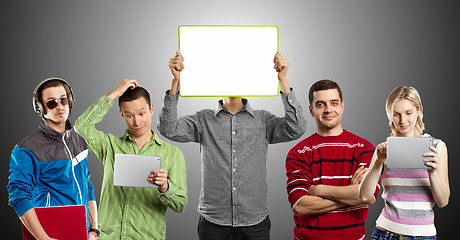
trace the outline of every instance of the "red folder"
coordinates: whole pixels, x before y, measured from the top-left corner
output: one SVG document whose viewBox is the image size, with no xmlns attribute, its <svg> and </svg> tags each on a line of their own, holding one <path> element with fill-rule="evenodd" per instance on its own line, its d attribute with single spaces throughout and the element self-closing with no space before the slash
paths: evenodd
<svg viewBox="0 0 460 240">
<path fill-rule="evenodd" d="M 86 207 L 83 205 L 76 205 L 72 206 L 44 207 L 34 208 L 40 222 L 46 233 L 52 238 L 60 240 L 87 240 L 87 234 Z M 35 238 L 29 231 L 23 224 L 23 240 L 35 240 Z"/>
</svg>

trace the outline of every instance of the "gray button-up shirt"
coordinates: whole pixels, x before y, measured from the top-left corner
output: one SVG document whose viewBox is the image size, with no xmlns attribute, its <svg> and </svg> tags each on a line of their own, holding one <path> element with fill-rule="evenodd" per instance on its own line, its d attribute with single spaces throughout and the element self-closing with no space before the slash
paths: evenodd
<svg viewBox="0 0 460 240">
<path fill-rule="evenodd" d="M 216 110 L 206 109 L 199 111 L 195 114 L 177 118 L 177 106 L 179 95 L 171 95 L 167 92 L 164 101 L 164 106 L 160 114 L 158 129 L 161 134 L 172 141 L 183 142 L 195 142 L 200 143 L 202 175 L 202 185 L 198 209 L 199 213 L 209 221 L 219 225 L 237 227 L 254 225 L 260 223 L 268 214 L 266 168 L 266 158 L 268 144 L 291 141 L 300 137 L 306 131 L 306 121 L 300 105 L 297 101 L 294 92 L 280 95 L 285 111 L 285 117 L 278 117 L 265 110 L 253 110 L 246 99 L 242 99 L 244 107 L 234 115 L 224 108 L 220 100 Z"/>
</svg>

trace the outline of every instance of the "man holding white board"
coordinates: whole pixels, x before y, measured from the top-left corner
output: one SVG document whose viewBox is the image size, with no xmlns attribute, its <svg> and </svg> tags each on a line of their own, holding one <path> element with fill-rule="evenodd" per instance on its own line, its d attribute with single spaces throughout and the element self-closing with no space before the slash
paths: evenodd
<svg viewBox="0 0 460 240">
<path fill-rule="evenodd" d="M 187 203 L 186 169 L 183 155 L 179 148 L 159 139 L 157 135 L 151 129 L 151 118 L 155 109 L 150 102 L 150 95 L 144 88 L 140 87 L 136 79 L 123 79 L 117 87 L 108 94 L 103 96 L 86 110 L 76 121 L 75 128 L 85 139 L 91 152 L 95 154 L 102 162 L 104 166 L 104 176 L 102 186 L 99 213 L 99 226 L 101 230 L 100 239 L 165 239 L 166 227 L 166 209 L 170 208 L 177 212 L 182 212 L 186 209 Z M 116 154 L 127 154 L 157 156 L 161 158 L 161 169 L 152 169 L 150 176 L 131 176 L 134 178 L 139 177 L 159 186 L 156 188 L 114 186 L 114 160 Z M 102 120 L 114 103 L 115 98 L 119 99 L 120 114 L 128 127 L 124 135 L 119 138 L 111 134 L 106 134 L 96 129 L 95 125 Z"/>
<path fill-rule="evenodd" d="M 278 73 L 278 77 L 282 100 L 285 112 L 285 117 L 278 117 L 265 110 L 253 110 L 250 106 L 247 99 L 239 97 L 225 97 L 219 102 L 216 110 L 206 109 L 199 111 L 195 114 L 178 118 L 177 113 L 177 105 L 179 97 L 179 74 L 184 68 L 184 59 L 180 52 L 176 52 L 175 56 L 169 61 L 169 67 L 173 76 L 171 87 L 166 93 L 165 99 L 158 126 L 160 133 L 168 139 L 179 142 L 196 142 L 200 144 L 201 152 L 202 176 L 202 185 L 198 210 L 201 215 L 198 226 L 198 235 L 201 240 L 208 239 L 270 239 L 270 221 L 268 217 L 266 159 L 268 144 L 291 141 L 300 137 L 306 131 L 306 122 L 301 107 L 287 81 L 286 74 L 290 64 L 280 53 L 276 53 L 274 60 L 274 67 Z"/>
</svg>

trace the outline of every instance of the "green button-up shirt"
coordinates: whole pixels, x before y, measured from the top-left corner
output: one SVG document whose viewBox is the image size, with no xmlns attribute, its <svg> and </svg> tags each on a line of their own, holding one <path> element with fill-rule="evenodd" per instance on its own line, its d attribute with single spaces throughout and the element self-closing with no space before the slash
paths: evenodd
<svg viewBox="0 0 460 240">
<path fill-rule="evenodd" d="M 131 240 L 140 239 L 165 239 L 166 227 L 166 211 L 168 207 L 177 212 L 182 212 L 186 209 L 187 201 L 186 168 L 183 154 L 180 149 L 159 139 L 157 135 L 152 131 L 153 135 L 151 141 L 147 142 L 140 151 L 137 145 L 126 132 L 123 136 L 119 138 L 111 134 L 106 134 L 96 129 L 95 124 L 100 122 L 115 102 L 104 95 L 86 110 L 75 122 L 75 129 L 87 142 L 89 148 L 102 162 L 104 166 L 104 173 L 98 213 L 98 221 L 101 232 L 99 239 L 127 239 Z M 155 188 L 122 187 L 113 185 L 114 161 L 115 154 L 129 154 L 161 156 L 161 168 L 168 171 L 169 190 L 163 194 Z"/>
</svg>

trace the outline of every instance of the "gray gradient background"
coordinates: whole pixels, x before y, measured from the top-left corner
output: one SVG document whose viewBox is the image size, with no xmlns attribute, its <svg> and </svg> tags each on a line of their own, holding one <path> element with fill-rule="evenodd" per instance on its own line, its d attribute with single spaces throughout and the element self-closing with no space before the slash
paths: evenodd
<svg viewBox="0 0 460 240">
<path fill-rule="evenodd" d="M 291 63 L 288 75 L 289 83 L 294 89 L 308 119 L 308 129 L 302 138 L 307 137 L 316 130 L 314 119 L 307 115 L 307 90 L 318 79 L 329 78 L 338 82 L 343 89 L 345 103 L 344 128 L 367 139 L 375 145 L 384 140 L 389 133 L 384 107 L 385 98 L 393 88 L 399 85 L 415 86 L 421 94 L 425 110 L 425 122 L 429 133 L 448 143 L 451 190 L 450 204 L 444 209 L 435 209 L 439 239 L 448 239 L 454 232 L 454 219 L 459 214 L 458 201 L 458 175 L 454 174 L 459 154 L 454 146 L 459 145 L 457 124 L 458 90 L 454 89 L 459 73 L 458 62 L 459 58 L 458 6 L 448 1 L 230 1 L 8 1 L 2 5 L 2 69 L 4 88 L 2 96 L 3 109 L 2 132 L 3 136 L 0 187 L 1 185 L 2 234 L 10 239 L 21 239 L 20 222 L 12 208 L 7 205 L 7 182 L 10 154 L 15 144 L 36 128 L 41 120 L 33 113 L 31 105 L 32 91 L 38 81 L 51 76 L 61 77 L 71 82 L 77 101 L 71 117 L 72 123 L 92 103 L 115 87 L 122 78 L 135 78 L 151 92 L 156 111 L 152 121 L 155 129 L 165 90 L 169 89 L 171 77 L 167 63 L 177 49 L 177 27 L 182 24 L 278 25 L 280 35 L 280 50 Z M 271 239 L 293 239 L 293 220 L 286 194 L 284 162 L 287 151 L 300 140 L 270 146 L 267 158 L 270 214 L 272 222 Z M 181 144 L 173 143 L 181 148 L 186 158 L 188 174 L 189 206 L 185 212 L 180 214 L 167 210 L 167 239 L 197 239 L 196 228 L 199 215 L 196 210 L 200 186 L 200 159 L 199 146 L 193 143 Z M 180 115 L 191 114 L 202 108 L 215 108 L 217 98 L 182 98 L 179 105 Z M 117 108 L 113 107 L 102 123 L 97 126 L 102 131 L 123 135 L 125 124 L 118 115 Z M 283 114 L 280 97 L 250 98 L 252 106 L 257 109 L 263 108 L 279 115 Z M 89 162 L 98 200 L 102 176 L 102 164 L 91 154 Z M 369 236 L 383 203 L 380 197 L 370 209 L 367 225 Z M 211 61 L 218 61 L 220 56 L 218 52 Z"/>
</svg>

